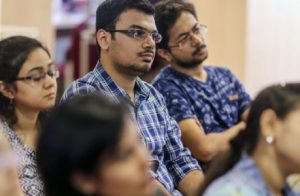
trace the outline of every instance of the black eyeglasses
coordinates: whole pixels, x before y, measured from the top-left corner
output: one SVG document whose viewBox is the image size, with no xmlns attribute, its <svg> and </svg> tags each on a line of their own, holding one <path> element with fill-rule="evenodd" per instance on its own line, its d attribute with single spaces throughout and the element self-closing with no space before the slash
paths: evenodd
<svg viewBox="0 0 300 196">
<path fill-rule="evenodd" d="M 26 81 L 30 82 L 33 87 L 36 83 L 38 83 L 42 81 L 46 78 L 47 75 L 55 79 L 59 77 L 59 71 L 57 66 L 53 66 L 55 67 L 50 67 L 47 72 L 44 71 L 39 69 L 31 71 L 30 75 L 29 75 L 25 77 L 18 77 L 13 81 Z"/>
<path fill-rule="evenodd" d="M 105 30 L 108 32 L 117 32 L 125 34 L 137 40 L 143 41 L 144 40 L 150 36 L 151 36 L 152 40 L 156 43 L 160 43 L 162 39 L 162 35 L 157 32 L 149 32 L 145 30 L 141 29 L 128 29 L 126 30 Z"/>
<path fill-rule="evenodd" d="M 207 30 L 208 29 L 206 25 L 198 24 L 189 32 L 184 34 L 185 35 L 180 36 L 179 40 L 174 45 L 170 45 L 167 47 L 172 48 L 176 48 L 176 47 L 180 49 L 181 48 L 191 43 L 193 38 L 193 36 L 202 36 L 204 40 L 205 38 L 206 40 L 206 36 Z"/>
</svg>

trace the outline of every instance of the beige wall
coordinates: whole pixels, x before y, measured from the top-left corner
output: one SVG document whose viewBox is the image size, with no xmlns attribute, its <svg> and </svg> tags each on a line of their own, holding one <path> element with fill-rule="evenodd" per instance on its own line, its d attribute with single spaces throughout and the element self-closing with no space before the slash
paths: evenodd
<svg viewBox="0 0 300 196">
<path fill-rule="evenodd" d="M 49 0 L 0 0 L 2 3 L 2 8 L 0 10 L 0 18 L 2 18 L 0 21 L 0 26 L 17 26 L 31 28 L 37 32 L 38 32 L 38 38 L 48 46 L 52 52 L 53 55 L 54 47 L 54 42 L 55 38 L 54 29 L 51 23 L 51 1 Z"/>
<path fill-rule="evenodd" d="M 209 53 L 209 57 L 205 64 L 213 64 L 218 65 L 225 66 L 231 69 L 237 76 L 241 81 L 245 82 L 245 39 L 246 33 L 245 35 L 246 23 L 245 25 L 246 17 L 246 0 L 191 0 L 194 4 L 197 10 L 200 23 L 208 25 L 208 35 Z"/>
</svg>

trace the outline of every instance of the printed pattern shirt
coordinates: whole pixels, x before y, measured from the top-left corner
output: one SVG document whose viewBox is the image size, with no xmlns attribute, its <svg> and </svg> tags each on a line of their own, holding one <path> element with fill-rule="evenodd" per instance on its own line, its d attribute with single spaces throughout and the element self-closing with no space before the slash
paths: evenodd
<svg viewBox="0 0 300 196">
<path fill-rule="evenodd" d="M 24 194 L 27 196 L 43 196 L 44 194 L 43 185 L 42 181 L 38 172 L 36 160 L 36 151 L 35 151 L 24 144 L 15 132 L 15 131 L 11 129 L 11 128 L 5 120 L 1 119 L 0 120 L 0 131 L 1 129 L 1 123 L 2 125 L 3 131 L 9 142 L 13 151 L 16 155 L 17 159 L 18 174 L 20 183 Z"/>
<path fill-rule="evenodd" d="M 215 132 L 221 132 L 231 127 L 240 121 L 240 118 L 243 113 L 248 107 L 251 101 L 250 97 L 238 79 L 232 74 L 230 70 L 225 68 L 212 66 L 205 66 L 204 69 L 207 73 L 207 80 L 205 83 L 184 74 L 180 73 L 169 67 L 164 68 L 161 72 L 155 79 L 153 85 L 165 97 L 168 110 L 171 116 L 178 122 L 185 119 L 192 118 L 196 118 L 201 124 L 206 133 Z"/>
</svg>

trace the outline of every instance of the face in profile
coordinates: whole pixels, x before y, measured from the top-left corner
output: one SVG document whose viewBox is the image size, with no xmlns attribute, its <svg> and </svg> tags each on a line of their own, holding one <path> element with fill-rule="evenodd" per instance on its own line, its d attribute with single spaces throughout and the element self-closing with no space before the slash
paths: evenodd
<svg viewBox="0 0 300 196">
<path fill-rule="evenodd" d="M 188 12 L 182 12 L 181 16 L 178 19 L 174 25 L 169 32 L 169 41 L 168 45 L 170 46 L 170 52 L 172 57 L 172 61 L 179 66 L 186 68 L 192 68 L 199 65 L 205 60 L 206 60 L 208 56 L 208 52 L 206 40 L 205 33 L 203 28 L 192 14 Z"/>
<path fill-rule="evenodd" d="M 123 132 L 115 154 L 106 155 L 98 160 L 101 162 L 96 175 L 91 183 L 93 187 L 92 189 L 99 195 L 116 196 L 148 196 L 152 195 L 153 187 L 153 182 L 150 177 L 148 171 L 147 157 L 148 155 L 146 150 L 144 146 L 139 141 L 136 128 L 127 118 Z"/>
<path fill-rule="evenodd" d="M 31 52 L 27 59 L 23 65 L 18 75 L 18 80 L 15 81 L 15 86 L 13 96 L 16 107 L 22 108 L 26 108 L 32 110 L 38 110 L 36 111 L 45 110 L 50 108 L 55 105 L 56 92 L 57 88 L 56 79 L 58 76 L 58 72 L 57 68 L 50 58 L 48 54 L 41 48 L 37 48 Z"/>
<path fill-rule="evenodd" d="M 298 156 L 300 149 L 300 145 L 299 141 L 300 135 L 300 109 L 298 106 L 298 108 L 292 111 L 282 120 L 280 120 L 274 143 L 276 151 L 281 162 L 280 164 L 282 165 L 287 174 L 294 173 L 299 173 L 300 171 L 300 156 Z"/>
</svg>

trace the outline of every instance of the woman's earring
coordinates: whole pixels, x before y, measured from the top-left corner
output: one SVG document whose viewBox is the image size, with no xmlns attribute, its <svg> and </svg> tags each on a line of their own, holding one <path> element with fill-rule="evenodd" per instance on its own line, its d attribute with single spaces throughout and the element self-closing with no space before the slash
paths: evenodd
<svg viewBox="0 0 300 196">
<path fill-rule="evenodd" d="M 9 110 L 14 110 L 14 99 L 9 99 L 9 104 L 8 102 L 9 105 L 8 106 Z"/>
<path fill-rule="evenodd" d="M 272 144 L 274 141 L 274 137 L 272 136 L 268 136 L 266 137 L 266 141 L 268 144 Z"/>
</svg>

